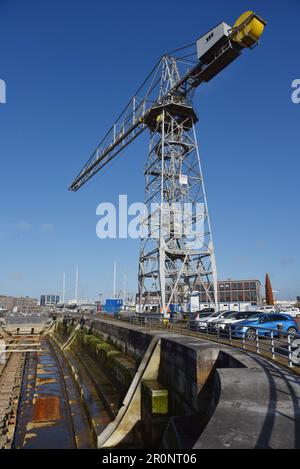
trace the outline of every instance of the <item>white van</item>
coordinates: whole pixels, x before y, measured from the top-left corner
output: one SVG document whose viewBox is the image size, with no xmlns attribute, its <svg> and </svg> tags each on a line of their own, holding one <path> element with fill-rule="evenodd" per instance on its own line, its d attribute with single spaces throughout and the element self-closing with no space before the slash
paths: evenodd
<svg viewBox="0 0 300 469">
<path fill-rule="evenodd" d="M 271 305 L 269 306 L 263 306 L 257 309 L 258 312 L 265 313 L 275 313 L 277 311 L 275 307 L 276 306 Z"/>
</svg>

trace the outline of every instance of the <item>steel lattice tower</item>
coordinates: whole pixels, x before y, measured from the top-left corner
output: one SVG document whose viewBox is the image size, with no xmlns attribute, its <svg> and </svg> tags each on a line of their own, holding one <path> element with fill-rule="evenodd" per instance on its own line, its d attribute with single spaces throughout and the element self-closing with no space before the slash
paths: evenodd
<svg viewBox="0 0 300 469">
<path fill-rule="evenodd" d="M 187 308 L 191 292 L 195 290 L 195 284 L 201 285 L 211 303 L 217 303 L 217 276 L 213 242 L 195 129 L 197 117 L 191 105 L 192 94 L 168 93 L 180 79 L 175 58 L 166 56 L 163 63 L 160 90 L 160 97 L 169 96 L 150 111 L 145 121 L 150 129 L 150 141 L 148 158 L 145 169 L 145 205 L 147 209 L 143 222 L 143 232 L 145 236 L 141 242 L 139 265 L 139 289 L 140 309 L 142 313 L 144 305 L 155 298 L 163 313 L 167 316 L 169 304 L 175 303 Z"/>
<path fill-rule="evenodd" d="M 247 11 L 238 18 L 232 27 L 223 21 L 193 43 L 162 56 L 105 135 L 80 172 L 70 185 L 69 190 L 76 191 L 84 185 L 148 128 L 150 132 L 150 144 L 145 173 L 146 186 L 145 191 L 145 211 L 142 223 L 142 237 L 139 264 L 139 305 L 141 313 L 148 301 L 160 305 L 161 312 L 167 317 L 170 303 L 180 304 L 185 310 L 196 285 L 205 296 L 206 302 L 217 304 L 217 278 L 214 248 L 195 129 L 197 117 L 192 105 L 193 94 L 197 87 L 208 82 L 239 57 L 244 49 L 257 47 L 267 22 L 252 11 Z"/>
</svg>

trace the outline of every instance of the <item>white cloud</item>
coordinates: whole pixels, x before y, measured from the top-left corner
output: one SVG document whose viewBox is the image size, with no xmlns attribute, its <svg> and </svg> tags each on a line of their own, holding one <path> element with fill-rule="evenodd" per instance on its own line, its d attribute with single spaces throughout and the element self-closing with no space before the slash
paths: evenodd
<svg viewBox="0 0 300 469">
<path fill-rule="evenodd" d="M 27 231 L 31 228 L 31 224 L 29 222 L 23 221 L 21 221 L 19 222 L 15 224 L 14 223 L 14 228 L 18 230 L 19 231 Z"/>
<path fill-rule="evenodd" d="M 46 224 L 42 224 L 40 228 L 41 230 L 41 231 L 45 232 L 49 232 L 54 230 L 54 225 L 50 223 L 44 223 Z"/>
</svg>

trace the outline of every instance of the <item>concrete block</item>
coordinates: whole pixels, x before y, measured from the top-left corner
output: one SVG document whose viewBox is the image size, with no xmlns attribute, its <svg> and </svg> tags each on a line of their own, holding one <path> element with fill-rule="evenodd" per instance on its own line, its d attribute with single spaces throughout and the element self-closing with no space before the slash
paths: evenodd
<svg viewBox="0 0 300 469">
<path fill-rule="evenodd" d="M 142 381 L 142 404 L 148 412 L 152 415 L 168 415 L 168 390 L 160 385 L 158 381 Z"/>
<path fill-rule="evenodd" d="M 158 381 L 143 381 L 142 384 L 141 409 L 141 415 L 143 430 L 143 438 L 148 447 L 156 447 L 161 441 L 164 432 L 169 420 L 168 413 L 168 390 L 160 385 Z"/>
</svg>

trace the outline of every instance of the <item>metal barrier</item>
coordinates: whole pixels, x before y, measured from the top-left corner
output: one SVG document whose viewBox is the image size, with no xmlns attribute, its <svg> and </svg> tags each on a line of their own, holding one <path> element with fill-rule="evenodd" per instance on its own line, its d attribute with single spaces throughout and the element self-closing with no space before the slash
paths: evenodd
<svg viewBox="0 0 300 469">
<path fill-rule="evenodd" d="M 267 328 L 263 326 L 253 326 L 254 334 L 249 338 L 245 332 L 239 338 L 235 333 L 234 327 L 239 325 L 238 323 L 234 324 L 229 324 L 225 322 L 212 323 L 205 323 L 205 326 L 199 326 L 200 321 L 181 319 L 174 319 L 166 320 L 157 315 L 144 315 L 126 314 L 122 313 L 114 315 L 101 313 L 101 315 L 85 316 L 85 325 L 88 326 L 92 324 L 94 320 L 100 319 L 124 322 L 131 325 L 140 327 L 144 330 L 155 331 L 160 331 L 205 339 L 241 349 L 275 361 L 283 365 L 293 368 L 300 373 L 300 334 L 274 329 Z M 268 332 L 268 336 L 264 336 L 259 332 L 263 330 Z"/>
<path fill-rule="evenodd" d="M 104 319 L 110 319 L 125 322 L 132 325 L 141 327 L 145 330 L 153 331 L 158 330 L 162 330 L 166 332 L 191 336 L 206 339 L 255 353 L 266 358 L 276 361 L 281 364 L 291 367 L 300 366 L 300 334 L 291 332 L 285 332 L 281 330 L 273 329 L 262 326 L 254 326 L 247 328 L 255 331 L 252 334 L 242 333 L 237 336 L 235 328 L 238 324 L 229 324 L 225 322 L 211 323 L 207 323 L 205 325 L 199 325 L 197 321 L 180 320 L 178 319 L 165 320 L 161 318 L 148 316 L 120 315 L 116 317 L 104 317 Z"/>
</svg>

